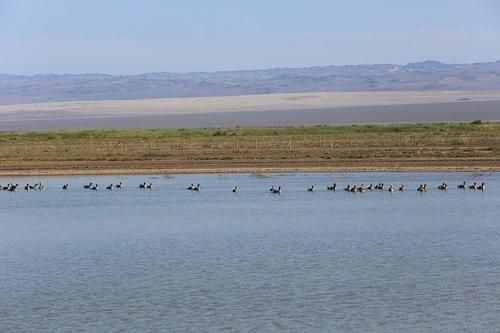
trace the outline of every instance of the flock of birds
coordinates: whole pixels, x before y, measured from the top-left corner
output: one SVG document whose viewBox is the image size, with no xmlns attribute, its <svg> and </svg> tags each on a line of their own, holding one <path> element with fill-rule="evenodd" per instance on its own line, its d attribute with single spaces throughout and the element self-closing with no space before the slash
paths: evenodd
<svg viewBox="0 0 500 333">
<path fill-rule="evenodd" d="M 36 190 L 41 191 L 45 189 L 45 186 L 40 182 L 33 184 L 26 184 L 24 188 L 25 191 L 29 191 Z M 4 186 L 0 185 L 0 191 L 16 192 L 19 187 L 19 184 L 14 184 L 10 183 Z"/>
<path fill-rule="evenodd" d="M 396 192 L 394 191 L 404 192 L 407 190 L 406 186 L 402 184 L 396 187 L 391 184 L 387 186 L 382 183 L 380 183 L 375 185 L 371 184 L 367 186 L 363 184 L 359 185 L 348 185 L 343 189 L 348 192 L 358 192 L 362 193 L 372 191 L 381 191 Z M 457 188 L 464 190 L 469 189 L 473 191 L 486 191 L 486 185 L 483 181 L 481 184 L 475 182 L 469 186 L 465 181 L 463 183 L 458 185 Z M 415 189 L 419 192 L 428 192 L 428 184 L 421 184 Z M 437 186 L 437 190 L 444 191 L 448 190 L 449 186 L 445 181 L 443 183 Z M 327 186 L 327 190 L 332 191 L 336 191 L 336 183 L 331 186 Z M 311 192 L 314 191 L 314 186 L 307 189 Z"/>
<path fill-rule="evenodd" d="M 343 191 L 355 193 L 361 193 L 373 191 L 404 192 L 407 190 L 406 186 L 403 184 L 396 186 L 380 183 L 367 185 L 363 184 L 359 185 L 355 184 L 350 184 L 345 187 Z M 481 191 L 486 191 L 486 185 L 484 182 L 480 183 L 475 182 L 469 185 L 464 181 L 463 183 L 458 185 L 457 188 L 462 190 Z M 25 191 L 41 191 L 45 189 L 45 185 L 40 182 L 33 184 L 27 184 L 23 187 Z M 5 186 L 0 185 L 0 191 L 16 192 L 19 188 L 19 184 L 14 184 L 10 183 Z M 124 185 L 121 181 L 120 183 L 105 185 L 105 189 L 109 191 L 122 189 Z M 82 188 L 93 191 L 97 191 L 100 189 L 99 184 L 91 182 L 82 186 L 84 187 Z M 151 190 L 153 186 L 152 182 L 144 182 L 138 185 L 138 189 Z M 201 190 L 201 184 L 191 184 L 185 189 L 190 191 L 197 192 Z M 282 187 L 274 185 L 269 189 L 269 193 L 278 194 L 282 193 Z M 421 184 L 415 189 L 419 192 L 428 192 L 428 184 Z M 436 189 L 442 191 L 447 191 L 449 187 L 447 183 L 445 182 L 437 186 Z M 337 184 L 335 183 L 326 187 L 326 190 L 335 192 L 337 189 Z M 307 188 L 307 192 L 314 192 L 317 188 L 313 185 Z M 61 189 L 65 191 L 70 189 L 70 184 L 64 184 Z M 232 190 L 233 193 L 239 192 L 239 186 L 234 186 Z"/>
</svg>

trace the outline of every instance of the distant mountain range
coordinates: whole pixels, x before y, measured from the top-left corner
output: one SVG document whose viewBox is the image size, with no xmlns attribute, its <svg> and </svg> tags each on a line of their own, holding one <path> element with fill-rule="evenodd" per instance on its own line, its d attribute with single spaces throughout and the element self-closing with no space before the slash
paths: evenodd
<svg viewBox="0 0 500 333">
<path fill-rule="evenodd" d="M 328 66 L 301 68 L 281 68 L 261 70 L 196 73 L 151 73 L 136 75 L 70 74 L 59 75 L 49 74 L 28 76 L 0 74 L 0 104 L 11 104 L 59 101 L 160 98 L 220 96 L 303 92 L 344 91 L 416 91 L 439 90 L 500 90 L 500 61 L 487 63 L 461 64 L 447 64 L 435 61 L 426 61 L 404 65 L 393 65 L 389 64 L 369 65 Z"/>
</svg>

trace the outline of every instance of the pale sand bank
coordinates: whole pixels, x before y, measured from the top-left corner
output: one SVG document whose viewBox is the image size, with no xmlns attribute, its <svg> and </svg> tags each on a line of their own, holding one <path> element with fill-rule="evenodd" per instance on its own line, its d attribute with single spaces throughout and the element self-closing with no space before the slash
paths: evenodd
<svg viewBox="0 0 500 333">
<path fill-rule="evenodd" d="M 370 160 L 326 162 L 318 161 L 287 161 L 283 162 L 229 161 L 171 162 L 156 161 L 152 163 L 146 162 L 107 162 L 103 163 L 95 162 L 87 162 L 75 164 L 67 163 L 39 163 L 17 167 L 0 167 L 0 177 L 27 176 L 56 176 L 89 175 L 133 175 L 164 174 L 202 174 L 225 173 L 253 173 L 257 174 L 303 172 L 428 172 L 500 172 L 500 160 L 462 159 L 454 159 L 452 160 Z"/>
</svg>

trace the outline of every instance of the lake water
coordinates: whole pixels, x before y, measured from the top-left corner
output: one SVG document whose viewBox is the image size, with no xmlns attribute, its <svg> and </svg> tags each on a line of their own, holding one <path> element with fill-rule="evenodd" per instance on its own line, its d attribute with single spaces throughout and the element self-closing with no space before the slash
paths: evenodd
<svg viewBox="0 0 500 333">
<path fill-rule="evenodd" d="M 43 192 L 0 192 L 0 332 L 432 332 L 494 332 L 500 330 L 500 174 L 362 173 L 358 174 L 292 174 L 267 176 L 243 175 L 212 175 L 45 178 L 0 179 L 1 185 L 11 181 L 23 184 L 43 180 L 49 187 Z M 327 192 L 324 187 L 333 180 L 341 187 L 349 183 L 406 183 L 410 190 L 403 193 L 375 192 L 360 194 Z M 104 185 L 121 181 L 126 185 L 123 190 L 91 192 L 81 187 L 90 181 Z M 463 181 L 487 181 L 488 189 L 485 193 L 456 190 L 456 185 Z M 414 191 L 418 184 L 427 183 L 434 187 L 443 181 L 449 182 L 451 187 L 447 193 L 432 190 L 424 194 Z M 271 195 L 267 189 L 273 184 L 284 186 L 282 195 Z M 136 189 L 145 179 L 155 183 L 152 191 Z M 184 190 L 190 183 L 201 183 L 203 189 L 198 193 Z M 319 190 L 311 194 L 304 189 L 314 183 Z M 59 189 L 65 182 L 73 186 L 66 193 Z M 240 193 L 230 192 L 234 185 L 240 185 Z"/>
</svg>

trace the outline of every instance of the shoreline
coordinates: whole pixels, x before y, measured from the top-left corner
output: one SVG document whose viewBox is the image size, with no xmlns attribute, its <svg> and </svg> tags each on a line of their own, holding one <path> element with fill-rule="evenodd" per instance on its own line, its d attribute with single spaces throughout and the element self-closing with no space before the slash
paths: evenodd
<svg viewBox="0 0 500 333">
<path fill-rule="evenodd" d="M 127 174 L 273 173 L 302 172 L 500 172 L 500 123 L 484 123 L 477 121 L 470 123 L 455 123 L 388 125 L 325 126 L 278 128 L 264 128 L 121 130 L 101 130 L 12 133 L 0 133 L 0 176 L 116 175 Z"/>
<path fill-rule="evenodd" d="M 355 161 L 351 160 L 325 163 L 305 161 L 267 162 L 235 161 L 230 163 L 221 161 L 199 162 L 195 164 L 182 162 L 178 163 L 167 162 L 163 164 L 156 162 L 148 163 L 141 161 L 127 167 L 122 164 L 130 164 L 130 162 L 119 163 L 115 165 L 108 163 L 101 164 L 97 163 L 85 164 L 80 167 L 69 167 L 62 165 L 42 165 L 18 168 L 6 168 L 0 167 L 0 177 L 10 177 L 97 176 L 144 175 L 170 175 L 193 174 L 266 174 L 289 173 L 357 173 L 380 172 L 412 172 L 416 173 L 427 172 L 500 172 L 500 160 L 413 160 Z"/>
</svg>

